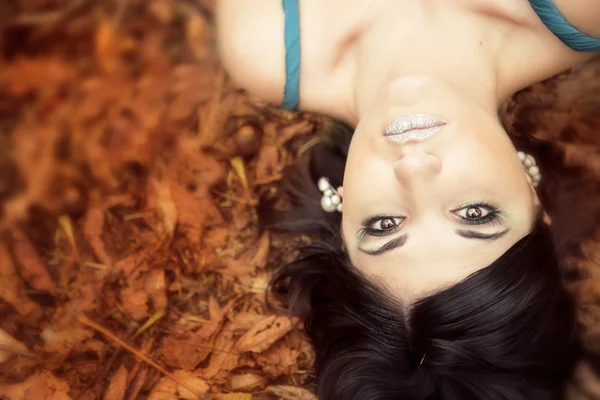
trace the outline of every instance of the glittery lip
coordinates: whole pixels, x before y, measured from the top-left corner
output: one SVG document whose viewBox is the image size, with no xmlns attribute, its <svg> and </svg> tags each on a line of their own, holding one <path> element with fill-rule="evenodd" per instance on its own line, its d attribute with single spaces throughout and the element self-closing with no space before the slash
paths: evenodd
<svg viewBox="0 0 600 400">
<path fill-rule="evenodd" d="M 423 114 L 414 114 L 416 115 L 411 115 L 400 117 L 395 120 L 385 128 L 384 136 L 389 140 L 398 143 L 403 143 L 410 140 L 415 140 L 417 141 L 426 139 L 434 135 L 440 131 L 442 126 L 446 124 L 446 122 L 434 116 Z"/>
</svg>

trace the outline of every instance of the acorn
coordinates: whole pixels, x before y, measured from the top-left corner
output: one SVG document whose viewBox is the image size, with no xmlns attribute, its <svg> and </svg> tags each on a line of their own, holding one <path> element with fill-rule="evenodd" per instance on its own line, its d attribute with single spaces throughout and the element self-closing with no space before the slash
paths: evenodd
<svg viewBox="0 0 600 400">
<path fill-rule="evenodd" d="M 260 150 L 263 132 L 257 124 L 248 123 L 239 127 L 233 136 L 234 142 L 236 146 L 238 154 L 247 159 L 254 157 Z"/>
</svg>

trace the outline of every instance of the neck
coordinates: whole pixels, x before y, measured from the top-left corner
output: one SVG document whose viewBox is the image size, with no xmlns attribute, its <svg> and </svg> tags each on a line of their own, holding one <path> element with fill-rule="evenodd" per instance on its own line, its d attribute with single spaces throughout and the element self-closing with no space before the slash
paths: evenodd
<svg viewBox="0 0 600 400">
<path fill-rule="evenodd" d="M 353 110 L 348 115 L 347 121 L 356 122 L 376 100 L 382 89 L 398 78 L 414 75 L 426 75 L 443 82 L 471 99 L 478 106 L 495 115 L 501 104 L 518 91 L 534 83 L 550 77 L 583 61 L 582 56 L 563 47 L 542 24 L 527 2 L 519 1 L 466 2 L 458 0 L 454 2 L 436 3 L 436 7 L 424 8 L 420 2 L 410 2 L 414 8 L 409 10 L 412 18 L 399 22 L 396 14 L 378 18 L 377 23 L 365 29 L 356 70 Z"/>
</svg>

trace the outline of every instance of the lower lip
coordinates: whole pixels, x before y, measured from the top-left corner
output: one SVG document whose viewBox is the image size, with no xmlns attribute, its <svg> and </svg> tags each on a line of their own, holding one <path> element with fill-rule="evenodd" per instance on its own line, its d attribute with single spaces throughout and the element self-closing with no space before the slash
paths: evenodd
<svg viewBox="0 0 600 400">
<path fill-rule="evenodd" d="M 404 116 L 395 120 L 389 125 L 386 127 L 384 135 L 388 140 L 397 143 L 404 143 L 408 141 L 420 141 L 425 140 L 437 134 L 446 123 L 437 117 L 423 114 L 418 114 L 414 115 Z"/>
</svg>

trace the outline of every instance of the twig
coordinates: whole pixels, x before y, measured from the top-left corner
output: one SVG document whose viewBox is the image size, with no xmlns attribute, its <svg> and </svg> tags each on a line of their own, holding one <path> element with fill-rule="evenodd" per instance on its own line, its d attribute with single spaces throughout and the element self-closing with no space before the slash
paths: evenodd
<svg viewBox="0 0 600 400">
<path fill-rule="evenodd" d="M 58 23 L 61 20 L 65 18 L 71 13 L 82 6 L 87 0 L 72 0 L 67 6 L 61 9 L 47 12 L 37 13 L 28 13 L 19 15 L 12 21 L 7 22 L 9 26 L 27 26 L 50 25 Z"/>
<path fill-rule="evenodd" d="M 193 388 L 177 379 L 174 375 L 167 371 L 155 362 L 117 337 L 105 328 L 92 321 L 84 315 L 80 315 L 78 318 L 79 322 L 101 333 L 109 339 L 133 354 L 181 386 L 188 390 L 200 399 L 206 399 L 207 397 L 203 394 L 198 392 Z"/>
<path fill-rule="evenodd" d="M 117 0 L 116 5 L 117 9 L 114 17 L 113 18 L 113 23 L 117 30 L 120 25 L 121 25 L 127 10 L 128 2 L 127 0 Z"/>
<path fill-rule="evenodd" d="M 36 356 L 35 354 L 27 350 L 27 351 L 22 350 L 8 345 L 0 345 L 0 351 L 10 352 L 11 353 L 28 358 L 35 358 Z"/>
</svg>

